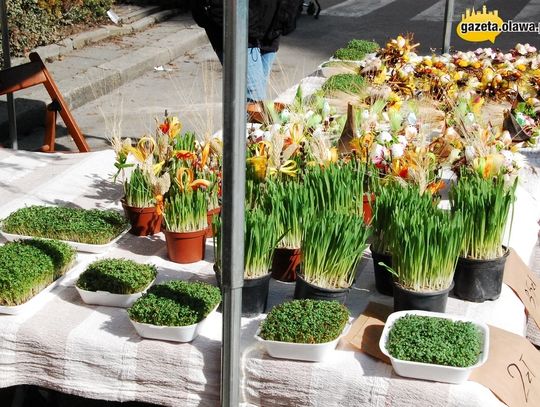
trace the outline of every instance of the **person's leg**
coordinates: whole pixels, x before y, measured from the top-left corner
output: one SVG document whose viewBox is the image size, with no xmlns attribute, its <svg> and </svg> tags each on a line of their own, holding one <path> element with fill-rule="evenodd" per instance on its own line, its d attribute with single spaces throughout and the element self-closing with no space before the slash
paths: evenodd
<svg viewBox="0 0 540 407">
<path fill-rule="evenodd" d="M 276 52 L 266 52 L 261 54 L 262 58 L 263 71 L 266 85 L 265 88 L 268 88 L 269 79 L 274 60 L 276 56 Z"/>
<path fill-rule="evenodd" d="M 246 96 L 248 101 L 261 101 L 265 99 L 266 95 L 266 82 L 263 67 L 262 57 L 259 48 L 248 48 L 247 63 L 247 83 Z"/>
<path fill-rule="evenodd" d="M 205 28 L 206 33 L 209 40 L 221 64 L 223 65 L 223 41 L 222 32 L 213 28 Z"/>
</svg>

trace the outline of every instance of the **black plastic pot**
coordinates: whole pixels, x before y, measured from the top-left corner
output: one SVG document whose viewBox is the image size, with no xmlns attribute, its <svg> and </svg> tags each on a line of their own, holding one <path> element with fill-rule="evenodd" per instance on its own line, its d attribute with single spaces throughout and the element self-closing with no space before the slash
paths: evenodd
<svg viewBox="0 0 540 407">
<path fill-rule="evenodd" d="M 506 250 L 505 254 L 497 259 L 485 260 L 479 260 L 460 257 L 459 256 L 454 277 L 455 286 L 454 289 L 454 295 L 463 300 L 474 302 L 483 302 L 487 300 L 495 300 L 499 298 L 502 287 L 503 277 L 506 260 L 509 254 L 509 250 Z"/>
<path fill-rule="evenodd" d="M 244 279 L 244 282 L 242 290 L 242 316 L 249 317 L 255 316 L 265 312 L 267 307 L 269 288 L 271 273 L 255 279 Z"/>
<path fill-rule="evenodd" d="M 297 274 L 294 296 L 295 299 L 311 299 L 320 300 L 337 301 L 343 304 L 346 302 L 348 291 L 349 293 L 349 288 L 337 289 L 331 289 L 323 288 L 313 285 L 308 282 L 304 280 L 303 275 Z"/>
<path fill-rule="evenodd" d="M 377 292 L 389 296 L 393 296 L 393 277 L 391 273 L 383 266 L 379 265 L 380 261 L 390 267 L 392 266 L 392 256 L 388 253 L 381 253 L 377 252 L 371 247 L 370 247 L 373 263 L 375 282 Z"/>
<path fill-rule="evenodd" d="M 447 289 L 433 292 L 421 292 L 409 290 L 402 287 L 396 282 L 394 282 L 394 312 L 408 310 L 419 310 L 445 313 L 449 291 L 454 287 L 454 281 Z"/>
</svg>

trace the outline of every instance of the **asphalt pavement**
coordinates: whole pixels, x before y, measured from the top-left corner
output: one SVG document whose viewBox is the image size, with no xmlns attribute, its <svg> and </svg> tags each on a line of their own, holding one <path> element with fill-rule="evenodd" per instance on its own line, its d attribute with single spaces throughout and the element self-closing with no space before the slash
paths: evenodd
<svg viewBox="0 0 540 407">
<path fill-rule="evenodd" d="M 43 49 L 38 50 L 72 110 L 74 116 L 92 149 L 108 148 L 107 138 L 115 131 L 126 137 L 139 137 L 154 130 L 156 118 L 161 118 L 165 110 L 180 117 L 186 129 L 204 133 L 221 129 L 221 66 L 208 44 L 204 31 L 196 26 L 189 13 L 167 10 L 139 10 L 121 25 L 111 24 Z M 445 0 L 382 0 L 376 1 L 350 0 L 329 0 L 321 2 L 323 9 L 318 19 L 303 12 L 293 33 L 283 38 L 270 81 L 270 96 L 275 96 L 312 72 L 336 50 L 353 38 L 373 39 L 382 44 L 399 34 L 414 33 L 422 53 L 441 52 Z M 16 93 L 20 149 L 38 149 L 43 139 L 44 108 L 49 99 L 44 90 L 36 87 Z M 500 17 L 517 21 L 540 21 L 540 0 L 488 0 L 488 10 L 498 10 Z M 540 35 L 533 33 L 502 33 L 495 42 L 473 43 L 460 40 L 454 32 L 451 44 L 457 49 L 474 49 L 480 46 L 494 46 L 505 50 L 520 42 L 527 42 L 540 47 Z M 76 147 L 66 133 L 63 123 L 58 119 L 58 150 L 72 150 Z M 7 144 L 7 115 L 4 100 L 0 98 L 0 143 Z M 466 7 L 480 7 L 483 2 L 471 0 L 455 0 L 455 25 Z"/>
</svg>

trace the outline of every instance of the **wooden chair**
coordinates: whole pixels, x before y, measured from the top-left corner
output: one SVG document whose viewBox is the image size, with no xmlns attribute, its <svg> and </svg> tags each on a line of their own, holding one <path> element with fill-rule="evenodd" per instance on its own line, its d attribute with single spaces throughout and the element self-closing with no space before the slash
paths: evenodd
<svg viewBox="0 0 540 407">
<path fill-rule="evenodd" d="M 37 85 L 43 84 L 51 98 L 52 102 L 47 107 L 45 125 L 45 134 L 44 145 L 40 148 L 44 152 L 54 152 L 55 148 L 56 124 L 57 114 L 60 113 L 69 133 L 76 144 L 80 152 L 89 152 L 90 149 L 83 135 L 52 77 L 38 54 L 34 52 L 29 55 L 30 62 L 13 67 L 0 71 L 0 95 L 11 93 Z"/>
</svg>

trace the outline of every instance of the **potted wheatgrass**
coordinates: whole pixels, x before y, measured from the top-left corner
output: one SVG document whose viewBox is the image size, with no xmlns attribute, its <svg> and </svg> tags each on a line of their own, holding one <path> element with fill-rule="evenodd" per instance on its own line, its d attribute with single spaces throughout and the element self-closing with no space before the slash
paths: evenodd
<svg viewBox="0 0 540 407">
<path fill-rule="evenodd" d="M 208 205 L 206 193 L 199 189 L 192 189 L 191 187 L 181 190 L 176 184 L 169 190 L 169 196 L 165 201 L 165 205 L 163 217 L 169 259 L 174 262 L 185 264 L 199 261 L 205 258 L 205 237 L 207 229 L 207 207 Z"/>
<path fill-rule="evenodd" d="M 301 247 L 302 229 L 305 207 L 307 200 L 307 192 L 305 187 L 301 184 L 297 182 L 270 181 L 268 184 L 268 193 L 267 195 L 271 209 L 277 216 L 277 225 L 279 229 L 279 235 L 283 235 L 274 251 L 271 270 L 274 279 L 286 282 L 292 282 L 296 280 L 297 269 L 300 263 L 301 255 Z"/>
<path fill-rule="evenodd" d="M 453 213 L 439 209 L 433 204 L 431 195 L 427 194 L 421 195 L 416 187 L 408 187 L 408 193 L 404 194 L 406 198 L 399 207 L 394 210 L 388 234 L 392 256 L 392 268 L 389 268 L 395 276 L 394 287 L 394 311 L 407 310 L 421 310 L 439 312 L 445 311 L 448 294 L 453 286 L 453 277 L 458 255 L 461 249 L 463 229 L 463 219 L 459 210 Z"/>
<path fill-rule="evenodd" d="M 402 185 L 396 182 L 389 182 L 379 189 L 376 199 L 373 204 L 373 215 L 371 223 L 373 236 L 370 246 L 370 250 L 372 254 L 376 290 L 381 294 L 391 296 L 393 295 L 393 280 L 392 275 L 384 265 L 392 267 L 392 257 L 390 251 L 390 242 L 387 236 L 388 228 L 391 221 L 394 208 L 398 207 L 403 199 L 401 195 L 406 193 L 403 189 Z"/>
<path fill-rule="evenodd" d="M 273 252 L 280 237 L 278 233 L 277 218 L 273 212 L 269 214 L 260 208 L 245 212 L 244 269 L 244 285 L 242 291 L 242 312 L 243 316 L 257 315 L 266 311 L 269 288 Z"/>
<path fill-rule="evenodd" d="M 348 292 L 356 277 L 356 267 L 367 245 L 366 241 L 370 232 L 369 228 L 365 224 L 362 217 L 354 214 L 332 211 L 328 211 L 315 214 L 305 219 L 302 237 L 302 260 L 300 272 L 297 277 L 294 298 L 299 299 L 316 299 L 333 300 L 345 303 Z"/>
<path fill-rule="evenodd" d="M 463 244 L 456 268 L 454 294 L 459 298 L 470 301 L 479 302 L 496 299 L 500 296 L 505 264 L 509 251 L 502 243 L 508 217 L 514 201 L 517 178 L 508 186 L 502 176 L 485 178 L 474 172 L 462 173 L 458 181 L 452 186 L 449 196 L 453 211 L 461 211 L 464 216 L 464 231 L 462 239 Z"/>
<path fill-rule="evenodd" d="M 269 214 L 260 208 L 245 211 L 244 234 L 244 282 L 242 290 L 242 316 L 254 316 L 265 312 L 267 304 L 273 251 L 279 238 L 277 216 L 273 213 Z M 221 236 L 222 238 L 220 219 L 216 218 L 214 222 L 215 272 L 218 283 L 221 287 Z"/>
<path fill-rule="evenodd" d="M 363 212 L 363 195 L 365 179 L 365 169 L 355 161 L 345 164 L 337 164 L 331 163 L 324 167 L 316 166 L 309 169 L 305 174 L 304 183 L 307 193 L 305 201 L 301 247 L 302 251 L 302 260 L 301 269 L 296 281 L 295 298 L 332 299 L 344 303 L 348 292 L 356 277 L 356 267 L 366 247 L 366 241 L 369 235 L 369 227 L 364 223 Z"/>
</svg>

